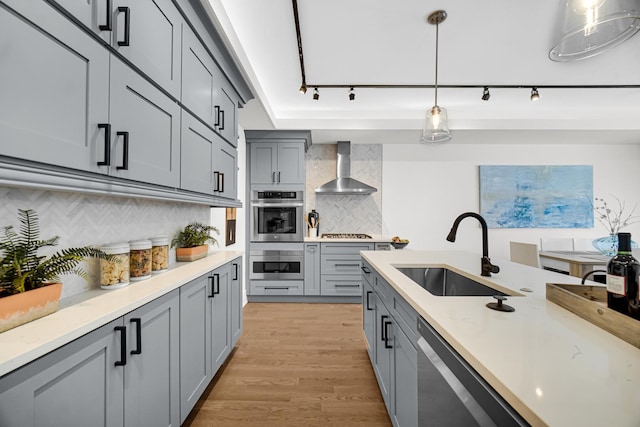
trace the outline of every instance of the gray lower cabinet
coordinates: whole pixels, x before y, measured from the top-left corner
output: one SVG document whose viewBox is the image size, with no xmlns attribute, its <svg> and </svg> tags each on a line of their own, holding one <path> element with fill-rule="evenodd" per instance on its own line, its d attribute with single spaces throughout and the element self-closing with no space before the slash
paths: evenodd
<svg viewBox="0 0 640 427">
<path fill-rule="evenodd" d="M 417 351 L 401 328 L 393 326 L 393 369 L 392 376 L 393 380 L 392 409 L 392 419 L 395 426 L 418 426 L 418 396 L 417 391 L 418 387 L 417 372 Z"/>
<path fill-rule="evenodd" d="M 231 263 L 232 275 L 230 285 L 231 302 L 230 307 L 231 348 L 233 348 L 242 334 L 243 328 L 242 318 L 243 310 L 243 297 L 242 264 L 242 259 L 240 258 L 235 260 Z"/>
<path fill-rule="evenodd" d="M 78 426 L 176 426 L 180 425 L 178 392 L 179 361 L 179 315 L 178 291 L 174 291 L 120 318 L 115 320 L 11 373 L 0 379 L 0 423 L 3 427 Z"/>
<path fill-rule="evenodd" d="M 345 242 L 343 243 L 321 243 L 321 295 L 334 296 L 362 296 L 362 260 L 360 255 L 360 251 L 374 250 L 374 243 L 355 243 Z"/>
<path fill-rule="evenodd" d="M 369 356 L 372 362 L 375 363 L 375 351 L 374 353 L 375 345 L 375 322 L 376 318 L 375 305 L 375 296 L 372 285 L 367 280 L 363 280 L 363 300 L 362 304 L 363 314 L 363 327 Z"/>
<path fill-rule="evenodd" d="M 209 298 L 212 313 L 211 320 L 211 326 L 212 338 L 211 345 L 212 367 L 214 375 L 222 365 L 231 350 L 231 342 L 229 322 L 231 271 L 231 266 L 228 264 L 213 271 L 212 276 L 212 289 Z"/>
<path fill-rule="evenodd" d="M 394 361 L 392 347 L 390 344 L 392 340 L 391 336 L 393 323 L 389 312 L 376 293 L 375 302 L 375 310 L 376 314 L 375 321 L 375 334 L 374 338 L 375 344 L 375 356 L 376 360 L 374 368 L 382 396 L 390 415 L 392 412 L 391 404 L 393 399 L 392 394 L 392 378 Z"/>
<path fill-rule="evenodd" d="M 304 295 L 320 295 L 320 281 L 321 274 L 320 267 L 321 269 L 320 253 L 320 243 L 315 242 L 313 243 L 304 243 Z"/>
</svg>

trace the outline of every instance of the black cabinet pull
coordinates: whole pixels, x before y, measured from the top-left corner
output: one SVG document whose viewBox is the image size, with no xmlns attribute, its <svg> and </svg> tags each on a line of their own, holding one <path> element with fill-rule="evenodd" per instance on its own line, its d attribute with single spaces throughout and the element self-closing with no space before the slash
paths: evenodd
<svg viewBox="0 0 640 427">
<path fill-rule="evenodd" d="M 277 176 L 277 182 L 280 183 L 281 181 L 281 173 L 282 172 L 278 171 Z"/>
<path fill-rule="evenodd" d="M 225 126 L 224 128 L 225 119 L 224 110 L 220 110 L 221 119 L 219 120 L 220 124 L 219 130 L 224 130 Z"/>
<path fill-rule="evenodd" d="M 136 325 L 136 349 L 130 351 L 131 354 L 141 354 L 142 352 L 142 348 L 141 327 L 141 318 L 133 318 L 129 320 Z"/>
<path fill-rule="evenodd" d="M 97 125 L 99 129 L 104 129 L 104 150 L 103 161 L 96 162 L 98 166 L 110 166 L 110 155 L 111 151 L 110 149 L 111 129 L 111 125 L 108 123 L 100 123 Z"/>
<path fill-rule="evenodd" d="M 211 285 L 210 290 L 210 292 L 208 296 L 210 298 L 214 298 L 215 295 L 214 290 L 214 278 L 213 276 L 209 276 L 208 279 Z"/>
<path fill-rule="evenodd" d="M 272 183 L 275 183 L 275 179 L 276 173 L 275 171 L 273 172 L 272 173 Z"/>
<path fill-rule="evenodd" d="M 216 127 L 220 126 L 220 106 L 216 105 L 217 106 L 214 106 L 215 113 L 215 118 L 214 127 Z"/>
<path fill-rule="evenodd" d="M 362 267 L 361 265 L 361 270 L 366 274 L 370 274 L 371 272 L 367 267 L 363 265 Z"/>
<path fill-rule="evenodd" d="M 125 16 L 125 28 L 124 39 L 123 41 L 119 41 L 117 42 L 119 46 L 129 46 L 130 44 L 130 8 L 125 6 L 121 6 L 119 7 L 118 8 L 118 12 L 124 12 Z"/>
<path fill-rule="evenodd" d="M 287 286 L 265 286 L 264 290 L 287 290 L 290 288 Z"/>
<path fill-rule="evenodd" d="M 382 315 L 381 318 L 381 325 L 380 323 L 381 331 L 381 341 L 386 341 L 386 335 L 385 320 L 389 317 L 386 315 Z"/>
<path fill-rule="evenodd" d="M 214 171 L 213 173 L 214 179 L 214 187 L 213 191 L 215 192 L 219 192 L 219 173 L 218 171 Z"/>
<path fill-rule="evenodd" d="M 219 183 L 218 187 L 218 191 L 220 192 L 224 192 L 224 173 L 220 172 L 218 176 Z"/>
<path fill-rule="evenodd" d="M 120 354 L 120 360 L 115 362 L 115 366 L 125 366 L 126 364 L 127 351 L 126 350 L 126 326 L 116 326 L 113 330 L 120 332 L 120 339 L 121 343 Z"/>
<path fill-rule="evenodd" d="M 337 288 L 341 287 L 348 288 L 359 288 L 360 286 L 360 284 L 335 284 L 336 289 Z"/>
<path fill-rule="evenodd" d="M 358 267 L 361 265 L 358 263 L 354 263 L 356 264 L 350 263 L 335 263 L 334 266 L 337 267 Z"/>
<path fill-rule="evenodd" d="M 129 132 L 125 131 L 120 131 L 115 133 L 118 136 L 122 136 L 123 138 L 123 149 L 122 166 L 117 166 L 116 169 L 119 170 L 128 170 L 129 147 Z"/>
<path fill-rule="evenodd" d="M 390 335 L 387 329 L 388 326 L 392 324 L 392 322 L 390 321 L 385 321 L 383 325 L 384 337 L 385 348 L 389 348 L 387 349 L 393 348 L 393 346 L 389 344 L 390 336 L 388 335 Z"/>
<path fill-rule="evenodd" d="M 372 293 L 371 291 L 367 291 L 366 294 L 366 310 L 371 311 L 374 309 L 370 307 L 370 301 L 369 297 Z"/>
<path fill-rule="evenodd" d="M 236 263 L 233 264 L 234 268 L 234 277 L 235 278 L 231 279 L 235 281 L 238 280 L 238 264 Z"/>
<path fill-rule="evenodd" d="M 220 275 L 216 273 L 215 275 L 214 273 L 214 284 L 213 295 L 218 295 L 220 292 Z"/>
<path fill-rule="evenodd" d="M 112 8 L 111 4 L 111 0 L 106 0 L 106 24 L 102 24 L 98 26 L 101 31 L 112 31 L 111 9 Z"/>
</svg>

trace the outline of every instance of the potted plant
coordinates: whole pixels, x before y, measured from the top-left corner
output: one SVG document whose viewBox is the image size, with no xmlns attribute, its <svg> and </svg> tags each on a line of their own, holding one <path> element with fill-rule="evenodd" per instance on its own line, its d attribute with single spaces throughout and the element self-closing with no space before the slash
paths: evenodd
<svg viewBox="0 0 640 427">
<path fill-rule="evenodd" d="M 35 211 L 18 209 L 18 216 L 21 224 L 19 233 L 14 230 L 13 226 L 5 226 L 0 241 L 0 332 L 4 331 L 52 313 L 58 309 L 62 286 L 59 275 L 72 273 L 88 279 L 88 274 L 78 266 L 86 257 L 111 258 L 99 249 L 88 247 L 63 249 L 47 257 L 38 255 L 40 248 L 56 246 L 59 240 L 59 235 L 42 241 L 39 237 L 38 217 Z"/>
<path fill-rule="evenodd" d="M 216 227 L 192 221 L 171 241 L 171 246 L 176 248 L 176 261 L 193 261 L 205 257 L 208 251 L 208 241 L 217 246 L 217 240 L 210 235 L 211 230 L 219 235 L 219 231 Z"/>
</svg>

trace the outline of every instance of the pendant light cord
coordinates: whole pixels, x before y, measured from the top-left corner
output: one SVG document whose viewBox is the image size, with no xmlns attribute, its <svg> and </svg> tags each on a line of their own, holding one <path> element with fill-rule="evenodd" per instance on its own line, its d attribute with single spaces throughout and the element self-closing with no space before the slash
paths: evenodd
<svg viewBox="0 0 640 427">
<path fill-rule="evenodd" d="M 439 105 L 438 104 L 437 100 L 438 78 L 438 49 L 439 41 L 438 43 L 439 35 L 439 23 L 436 23 L 436 45 L 435 66 L 435 86 L 434 84 L 435 90 L 435 106 Z"/>
</svg>

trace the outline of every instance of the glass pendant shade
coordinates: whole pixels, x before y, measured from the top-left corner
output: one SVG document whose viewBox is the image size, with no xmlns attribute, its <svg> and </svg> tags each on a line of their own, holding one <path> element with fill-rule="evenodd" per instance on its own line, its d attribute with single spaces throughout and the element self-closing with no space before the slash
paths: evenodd
<svg viewBox="0 0 640 427">
<path fill-rule="evenodd" d="M 437 143 L 449 141 L 452 138 L 449 130 L 447 112 L 445 108 L 436 105 L 428 111 L 427 111 L 425 123 L 421 140 L 422 143 Z"/>
<path fill-rule="evenodd" d="M 603 52 L 623 42 L 637 33 L 640 28 L 640 3 L 636 0 L 561 0 L 560 9 L 555 33 L 552 41 L 553 45 L 549 53 L 550 60 L 562 62 L 578 60 L 588 58 Z"/>
</svg>

